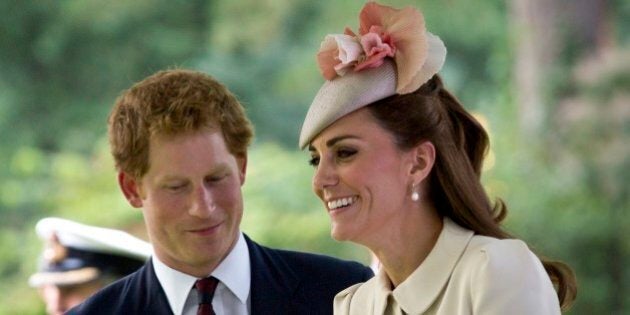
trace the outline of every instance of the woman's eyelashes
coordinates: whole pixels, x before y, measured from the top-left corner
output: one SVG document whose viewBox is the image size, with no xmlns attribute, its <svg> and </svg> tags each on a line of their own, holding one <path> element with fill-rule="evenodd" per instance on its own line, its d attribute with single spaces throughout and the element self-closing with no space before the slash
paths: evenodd
<svg viewBox="0 0 630 315">
<path fill-rule="evenodd" d="M 342 162 L 347 160 L 353 157 L 357 152 L 357 150 L 355 149 L 343 147 L 344 148 L 339 148 L 334 150 L 333 152 L 334 156 L 336 162 Z M 320 156 L 316 155 L 312 155 L 309 161 L 309 164 L 314 167 L 318 166 L 320 162 Z"/>
<path fill-rule="evenodd" d="M 357 150 L 350 148 L 338 148 L 340 149 L 336 150 L 336 158 L 340 160 L 345 160 L 352 157 L 353 156 L 357 153 Z"/>
<path fill-rule="evenodd" d="M 319 164 L 320 159 L 319 156 L 311 156 L 311 157 L 308 162 L 309 164 L 310 165 L 314 167 L 318 166 Z"/>
</svg>

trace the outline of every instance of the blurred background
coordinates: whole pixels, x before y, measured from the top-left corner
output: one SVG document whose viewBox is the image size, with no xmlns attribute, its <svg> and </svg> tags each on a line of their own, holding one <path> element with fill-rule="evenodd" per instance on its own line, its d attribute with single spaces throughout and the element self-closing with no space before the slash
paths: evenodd
<svg viewBox="0 0 630 315">
<path fill-rule="evenodd" d="M 122 89 L 160 69 L 182 66 L 207 72 L 222 81 L 241 99 L 256 127 L 257 137 L 250 151 L 248 178 L 244 187 L 246 210 L 242 229 L 259 242 L 272 246 L 318 252 L 369 263 L 369 254 L 364 248 L 330 240 L 328 217 L 310 189 L 311 168 L 307 165 L 308 153 L 297 150 L 298 131 L 310 101 L 323 81 L 315 64 L 315 54 L 326 33 L 342 33 L 346 25 L 356 30 L 362 1 L 312 0 L 232 0 L 148 1 L 45 0 L 39 1 L 0 1 L 0 41 L 0 293 L 0 314 L 44 314 L 44 307 L 33 288 L 27 286 L 27 277 L 35 271 L 42 244 L 35 236 L 34 225 L 41 217 L 60 216 L 84 223 L 124 229 L 146 240 L 141 212 L 130 207 L 119 192 L 106 140 L 106 120 L 111 106 Z M 414 5 L 422 9 L 429 30 L 443 39 L 449 51 L 442 75 L 447 85 L 489 129 L 492 147 L 482 177 L 490 196 L 504 198 L 510 209 L 505 225 L 511 232 L 527 241 L 539 254 L 565 261 L 575 269 L 579 283 L 578 300 L 569 314 L 630 314 L 630 192 L 630 0 L 440 0 L 382 2 L 394 6 Z"/>
</svg>

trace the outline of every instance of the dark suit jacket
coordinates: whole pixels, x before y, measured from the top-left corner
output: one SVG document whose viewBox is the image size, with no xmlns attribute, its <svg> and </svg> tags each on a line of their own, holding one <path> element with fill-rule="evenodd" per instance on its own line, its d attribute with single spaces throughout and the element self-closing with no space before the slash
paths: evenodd
<svg viewBox="0 0 630 315">
<path fill-rule="evenodd" d="M 250 290 L 251 314 L 333 314 L 333 297 L 340 291 L 356 283 L 367 281 L 373 274 L 370 269 L 360 264 L 320 255 L 273 249 L 259 245 L 245 236 L 250 255 L 251 267 L 251 286 Z M 167 314 L 172 315 L 166 296 L 155 274 L 150 260 L 137 271 L 103 289 L 78 306 L 70 310 L 67 314 Z"/>
</svg>

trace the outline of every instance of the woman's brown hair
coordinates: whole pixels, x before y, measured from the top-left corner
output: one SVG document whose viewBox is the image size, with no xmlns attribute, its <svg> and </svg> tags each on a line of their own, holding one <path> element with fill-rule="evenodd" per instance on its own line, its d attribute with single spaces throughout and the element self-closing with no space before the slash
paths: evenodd
<svg viewBox="0 0 630 315">
<path fill-rule="evenodd" d="M 381 126 L 393 134 L 400 149 L 407 150 L 424 141 L 430 141 L 436 147 L 436 159 L 434 168 L 430 176 L 429 197 L 440 214 L 448 217 L 461 226 L 470 229 L 477 234 L 502 239 L 513 237 L 501 228 L 500 224 L 507 214 L 507 207 L 500 198 L 492 205 L 480 181 L 483 160 L 489 147 L 489 139 L 487 133 L 475 118 L 467 112 L 456 98 L 445 89 L 440 76 L 436 75 L 412 94 L 395 95 L 376 102 L 368 106 L 369 110 Z M 575 299 L 577 291 L 575 275 L 569 266 L 561 262 L 539 258 L 556 288 L 561 307 L 567 310 Z"/>
</svg>

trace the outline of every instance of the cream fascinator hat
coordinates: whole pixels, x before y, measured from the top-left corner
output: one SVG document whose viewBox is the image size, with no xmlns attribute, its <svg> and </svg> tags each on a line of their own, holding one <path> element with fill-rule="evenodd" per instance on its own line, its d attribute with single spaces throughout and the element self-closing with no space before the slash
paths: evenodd
<svg viewBox="0 0 630 315">
<path fill-rule="evenodd" d="M 320 70 L 326 81 L 315 97 L 307 113 L 299 139 L 299 147 L 303 149 L 324 129 L 340 118 L 362 107 L 395 94 L 407 94 L 415 91 L 440 70 L 445 61 L 446 49 L 440 38 L 426 31 L 423 15 L 416 8 L 408 7 L 399 10 L 370 1 L 362 9 L 359 17 L 360 23 L 359 34 L 355 34 L 347 27 L 344 34 L 335 34 L 327 35 L 321 45 L 317 57 Z"/>
</svg>

